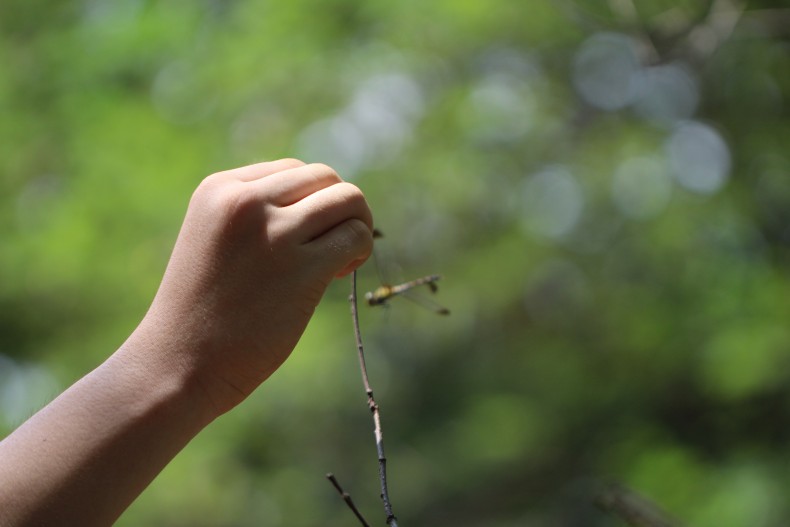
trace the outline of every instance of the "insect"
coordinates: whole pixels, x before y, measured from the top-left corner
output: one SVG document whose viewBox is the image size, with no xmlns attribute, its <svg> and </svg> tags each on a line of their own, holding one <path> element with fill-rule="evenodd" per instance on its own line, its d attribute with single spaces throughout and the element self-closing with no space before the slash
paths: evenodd
<svg viewBox="0 0 790 527">
<path fill-rule="evenodd" d="M 425 285 L 434 293 L 439 289 L 436 283 L 441 277 L 438 275 L 430 275 L 396 285 L 382 285 L 372 291 L 365 294 L 365 298 L 369 306 L 387 305 L 389 300 L 398 295 L 404 295 L 414 288 Z M 424 306 L 441 315 L 449 315 L 450 311 L 446 308 L 438 305 L 434 305 L 433 302 L 427 303 L 422 300 L 417 300 L 416 297 L 406 296 L 406 297 L 423 304 Z"/>
<path fill-rule="evenodd" d="M 440 275 L 429 275 L 395 285 L 391 285 L 384 283 L 372 291 L 365 293 L 365 299 L 369 306 L 389 306 L 388 302 L 395 297 L 400 296 L 407 298 L 418 303 L 436 313 L 442 315 L 450 315 L 450 310 L 435 303 L 429 299 L 411 294 L 412 290 L 425 285 L 432 293 L 438 292 L 438 287 L 436 283 L 441 277 Z M 374 229 L 374 238 L 382 238 L 382 233 L 378 229 Z M 380 269 L 378 263 L 376 267 Z M 378 256 L 374 259 L 378 260 Z"/>
</svg>

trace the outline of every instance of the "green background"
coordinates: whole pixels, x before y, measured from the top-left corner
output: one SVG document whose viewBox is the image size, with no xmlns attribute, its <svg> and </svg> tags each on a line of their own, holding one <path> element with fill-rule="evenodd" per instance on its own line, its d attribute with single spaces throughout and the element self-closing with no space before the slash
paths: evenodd
<svg viewBox="0 0 790 527">
<path fill-rule="evenodd" d="M 774 526 L 790 524 L 790 122 L 789 11 L 765 2 L 483 0 L 105 1 L 1 0 L 0 7 L 0 431 L 3 435 L 117 348 L 140 320 L 157 288 L 191 193 L 202 178 L 215 171 L 282 156 L 329 163 L 365 192 L 385 238 L 379 250 L 398 281 L 436 272 L 444 275 L 436 299 L 453 310 L 443 318 L 399 298 L 388 310 L 366 308 L 361 317 L 372 383 L 383 414 L 393 505 L 402 525 L 525 526 L 623 526 L 592 504 L 603 483 L 616 480 L 660 505 L 685 524 L 703 527 Z M 291 360 L 249 399 L 194 440 L 120 519 L 120 526 L 347 526 L 355 521 L 323 476 L 334 471 L 373 525 L 383 525 L 371 422 L 358 372 L 344 280 L 333 284 Z M 378 274 L 369 263 L 360 272 L 360 288 L 375 288 Z"/>
</svg>

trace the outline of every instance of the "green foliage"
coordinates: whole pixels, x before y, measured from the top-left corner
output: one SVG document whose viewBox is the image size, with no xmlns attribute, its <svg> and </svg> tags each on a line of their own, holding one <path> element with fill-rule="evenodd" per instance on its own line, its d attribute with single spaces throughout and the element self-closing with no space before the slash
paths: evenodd
<svg viewBox="0 0 790 527">
<path fill-rule="evenodd" d="M 442 319 L 405 303 L 363 313 L 363 332 L 387 440 L 393 505 L 403 525 L 616 525 L 591 505 L 598 484 L 611 478 L 633 488 L 692 526 L 777 525 L 790 521 L 784 491 L 790 484 L 784 465 L 789 449 L 790 353 L 790 168 L 787 105 L 790 82 L 786 13 L 722 2 L 537 2 L 300 0 L 292 2 L 21 1 L 6 0 L 0 18 L 0 401 L 0 431 L 6 432 L 118 347 L 142 316 L 158 285 L 190 195 L 203 176 L 222 169 L 286 155 L 331 164 L 365 191 L 402 279 L 441 272 L 439 300 L 454 312 Z M 353 347 L 345 281 L 334 285 L 291 360 L 248 401 L 204 432 L 173 462 L 123 517 L 118 525 L 350 525 L 353 520 L 322 475 L 333 470 L 374 524 L 381 524 L 375 454 Z M 376 273 L 369 264 L 362 271 L 363 287 L 376 287 Z"/>
</svg>

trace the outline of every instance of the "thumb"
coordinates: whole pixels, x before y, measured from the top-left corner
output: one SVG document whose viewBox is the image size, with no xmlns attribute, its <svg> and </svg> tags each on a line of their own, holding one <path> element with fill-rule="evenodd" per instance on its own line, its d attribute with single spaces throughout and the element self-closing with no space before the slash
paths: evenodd
<svg viewBox="0 0 790 527">
<path fill-rule="evenodd" d="M 317 238 L 310 241 L 306 246 L 315 256 L 311 259 L 320 267 L 320 271 L 328 278 L 345 276 L 364 263 L 372 253 L 373 247 L 373 236 L 370 227 L 362 220 L 355 218 L 351 218 L 337 225 Z"/>
</svg>

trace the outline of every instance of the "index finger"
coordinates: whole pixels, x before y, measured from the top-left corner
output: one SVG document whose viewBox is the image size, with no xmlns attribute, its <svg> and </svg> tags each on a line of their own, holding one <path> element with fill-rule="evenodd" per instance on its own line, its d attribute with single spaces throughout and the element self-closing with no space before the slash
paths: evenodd
<svg viewBox="0 0 790 527">
<path fill-rule="evenodd" d="M 294 218 L 298 218 L 298 229 L 300 236 L 305 243 L 318 238 L 338 225 L 352 219 L 357 219 L 366 225 L 372 240 L 373 221 L 372 214 L 362 192 L 355 185 L 345 182 L 340 182 L 312 193 L 301 200 L 280 210 Z"/>
</svg>

